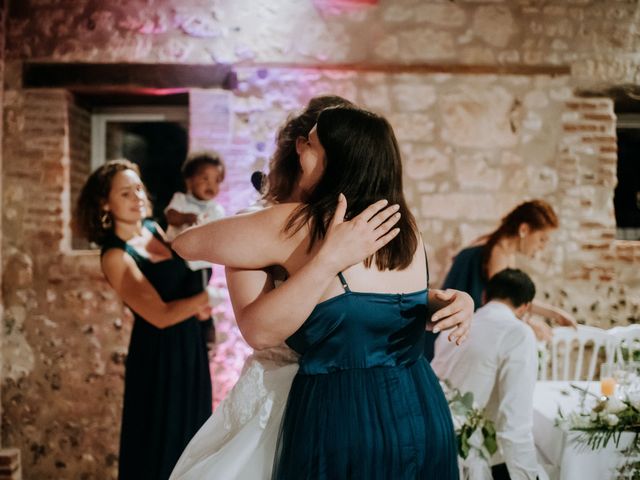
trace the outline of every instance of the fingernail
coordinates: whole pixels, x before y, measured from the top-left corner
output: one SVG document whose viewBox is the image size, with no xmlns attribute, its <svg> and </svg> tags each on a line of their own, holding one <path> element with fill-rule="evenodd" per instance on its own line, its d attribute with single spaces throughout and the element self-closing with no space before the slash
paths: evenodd
<svg viewBox="0 0 640 480">
<path fill-rule="evenodd" d="M 433 328 L 433 332 L 435 333 L 439 333 L 440 332 L 440 328 L 436 326 L 436 327 Z"/>
</svg>

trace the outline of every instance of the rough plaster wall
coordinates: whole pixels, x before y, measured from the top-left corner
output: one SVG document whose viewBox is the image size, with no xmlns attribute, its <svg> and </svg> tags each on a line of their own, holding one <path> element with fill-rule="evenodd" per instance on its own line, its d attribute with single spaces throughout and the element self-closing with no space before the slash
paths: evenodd
<svg viewBox="0 0 640 480">
<path fill-rule="evenodd" d="M 231 100 L 233 115 L 229 137 L 214 140 L 229 162 L 229 173 L 220 198 L 231 213 L 254 199 L 247 177 L 253 169 L 265 167 L 277 126 L 316 93 L 337 93 L 388 116 L 396 130 L 405 157 L 407 193 L 429 246 L 435 284 L 439 283 L 454 251 L 477 236 L 493 228 L 499 216 L 521 199 L 544 196 L 557 208 L 563 223 L 545 257 L 521 264 L 532 271 L 544 296 L 574 311 L 580 320 L 600 326 L 638 320 L 640 248 L 637 244 L 613 242 L 612 190 L 615 179 L 615 143 L 611 102 L 574 99 L 572 89 L 602 83 L 638 83 L 638 2 L 573 0 L 540 3 L 529 1 L 461 2 L 380 2 L 380 6 L 341 14 L 314 8 L 313 2 L 107 1 L 32 0 L 12 3 L 7 55 L 14 60 L 91 61 L 301 63 L 437 64 L 441 68 L 478 65 L 511 66 L 513 71 L 550 64 L 572 66 L 571 76 L 356 73 L 352 71 L 239 67 L 240 86 Z M 20 89 L 18 61 L 5 71 L 9 87 L 4 96 L 3 234 L 2 245 L 5 302 L 2 393 L 4 445 L 21 447 L 26 478 L 114 478 L 122 392 L 122 366 L 129 334 L 130 320 L 100 274 L 97 255 L 68 252 L 68 241 L 71 188 L 79 170 L 74 168 L 73 125 L 82 126 L 82 112 L 70 107 L 71 99 L 61 91 L 25 91 Z M 239 344 L 228 310 L 221 315 L 222 344 L 215 363 L 218 393 L 228 387 L 240 366 L 247 349 Z"/>
</svg>

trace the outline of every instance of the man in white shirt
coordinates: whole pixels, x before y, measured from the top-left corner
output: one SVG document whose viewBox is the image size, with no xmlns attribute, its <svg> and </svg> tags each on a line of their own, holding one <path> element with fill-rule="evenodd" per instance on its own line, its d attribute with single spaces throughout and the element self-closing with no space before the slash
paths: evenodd
<svg viewBox="0 0 640 480">
<path fill-rule="evenodd" d="M 533 479 L 546 477 L 537 461 L 532 431 L 533 421 L 533 395 L 537 374 L 537 353 L 535 337 L 530 327 L 520 320 L 528 312 L 535 293 L 535 286 L 529 276 L 520 270 L 506 269 L 491 277 L 485 292 L 487 303 L 476 311 L 467 341 L 460 346 L 448 342 L 446 336 L 438 336 L 435 347 L 435 356 L 431 364 L 437 376 L 462 392 L 472 392 L 476 403 L 496 425 L 498 451 L 491 459 L 493 479 Z"/>
</svg>

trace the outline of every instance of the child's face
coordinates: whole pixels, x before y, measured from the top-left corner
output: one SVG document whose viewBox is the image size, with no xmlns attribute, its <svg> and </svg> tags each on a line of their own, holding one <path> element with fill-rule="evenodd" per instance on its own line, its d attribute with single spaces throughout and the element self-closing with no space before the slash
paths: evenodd
<svg viewBox="0 0 640 480">
<path fill-rule="evenodd" d="M 200 200 L 210 200 L 217 196 L 222 178 L 220 168 L 212 165 L 205 165 L 199 169 L 195 175 L 190 178 L 186 179 L 186 184 L 189 192 L 195 197 Z"/>
</svg>

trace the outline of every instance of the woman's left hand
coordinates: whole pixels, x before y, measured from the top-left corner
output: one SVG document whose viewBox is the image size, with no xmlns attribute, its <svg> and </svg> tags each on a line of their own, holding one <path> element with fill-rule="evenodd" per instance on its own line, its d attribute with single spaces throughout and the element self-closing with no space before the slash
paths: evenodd
<svg viewBox="0 0 640 480">
<path fill-rule="evenodd" d="M 465 341 L 469 333 L 474 310 L 474 302 L 471 296 L 467 293 L 462 291 L 451 289 L 442 290 L 432 289 L 429 292 L 434 294 L 436 299 L 447 304 L 434 313 L 428 326 L 433 326 L 432 331 L 435 333 L 448 329 L 452 329 L 448 336 L 449 341 L 455 341 L 458 346 Z"/>
</svg>

